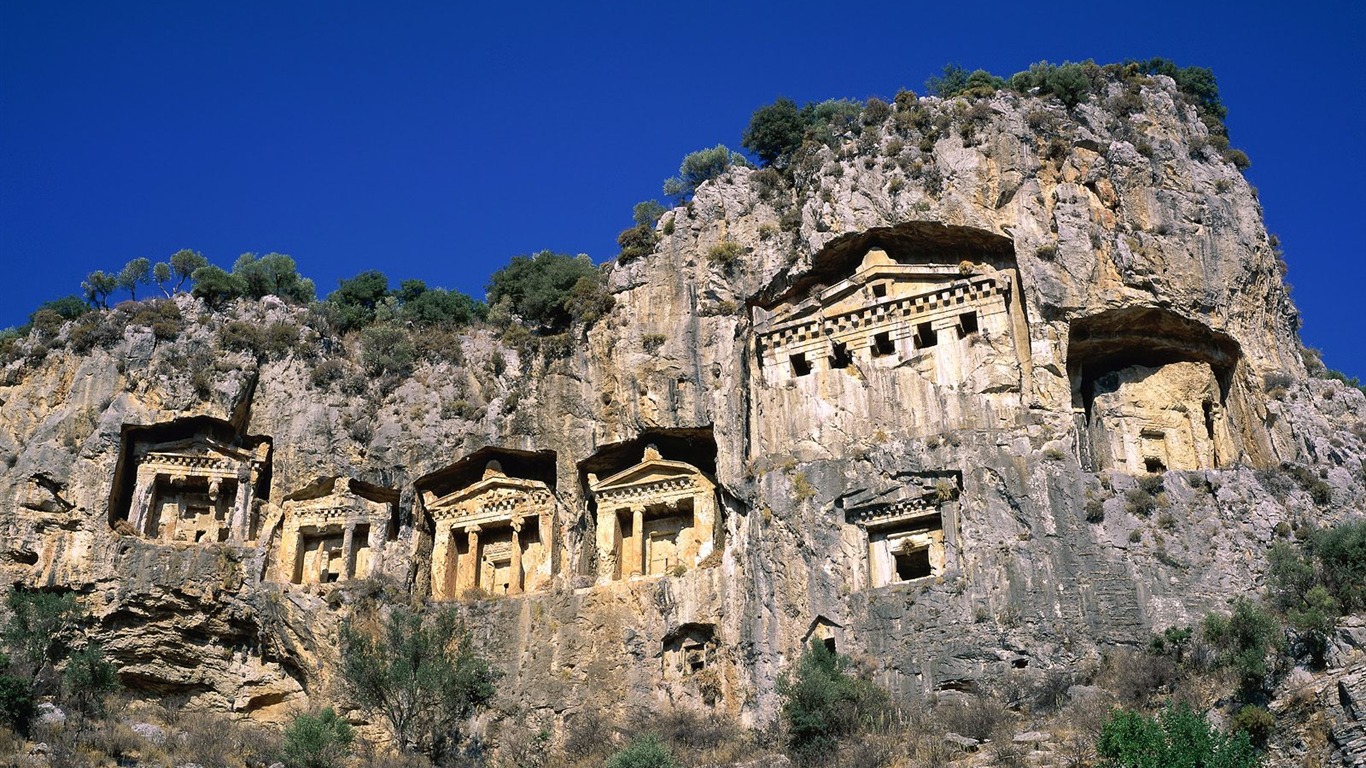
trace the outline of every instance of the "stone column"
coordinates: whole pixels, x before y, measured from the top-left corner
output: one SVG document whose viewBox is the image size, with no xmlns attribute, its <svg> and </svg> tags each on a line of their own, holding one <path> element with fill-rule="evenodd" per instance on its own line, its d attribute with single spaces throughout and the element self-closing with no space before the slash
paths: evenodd
<svg viewBox="0 0 1366 768">
<path fill-rule="evenodd" d="M 433 597 L 439 599 L 450 598 L 456 569 L 455 548 L 449 524 L 438 521 L 436 525 L 431 560 L 431 588 Z"/>
<path fill-rule="evenodd" d="M 469 574 L 466 579 L 468 588 L 478 588 L 480 584 L 481 559 L 479 536 L 481 529 L 480 525 L 472 525 L 465 529 L 468 536 L 468 556 L 470 561 Z"/>
<path fill-rule="evenodd" d="M 135 487 L 131 497 L 128 515 L 129 523 L 139 535 L 150 535 L 154 533 L 145 530 L 150 505 L 155 485 L 156 473 L 153 468 L 144 465 L 137 468 Z"/>
<path fill-rule="evenodd" d="M 520 594 L 523 588 L 522 557 L 520 534 L 523 524 L 521 518 L 514 518 L 511 523 L 512 532 L 511 536 L 510 571 L 509 585 L 508 590 L 509 594 Z"/>
<path fill-rule="evenodd" d="M 350 522 L 345 525 L 343 537 L 343 572 L 340 579 L 350 579 L 354 577 L 355 565 L 355 547 L 354 536 L 356 527 L 354 522 Z"/>
<path fill-rule="evenodd" d="M 324 583 L 326 574 L 328 561 L 326 550 L 326 536 L 320 534 L 316 552 L 313 583 Z"/>
<path fill-rule="evenodd" d="M 240 473 L 238 479 L 237 490 L 230 523 L 229 540 L 238 543 L 244 542 L 249 538 L 248 521 L 248 515 L 250 504 L 251 475 L 255 475 L 254 471 L 249 473 Z M 244 478 L 242 474 L 248 474 Z"/>
<path fill-rule="evenodd" d="M 647 572 L 647 564 L 645 560 L 645 551 L 643 525 L 644 511 L 644 506 L 633 506 L 631 509 L 633 522 L 632 537 L 635 548 L 633 563 L 637 566 L 637 573 L 644 576 Z"/>
</svg>

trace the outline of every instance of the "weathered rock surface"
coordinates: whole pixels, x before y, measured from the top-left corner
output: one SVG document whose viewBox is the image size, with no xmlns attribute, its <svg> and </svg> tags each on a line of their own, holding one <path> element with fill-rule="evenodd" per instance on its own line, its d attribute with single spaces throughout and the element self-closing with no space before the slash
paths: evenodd
<svg viewBox="0 0 1366 768">
<path fill-rule="evenodd" d="M 675 704 L 717 707 L 757 724 L 777 713 L 776 685 L 808 638 L 828 639 L 901 696 L 973 688 L 1012 669 L 1067 667 L 1095 657 L 1106 644 L 1143 644 L 1152 630 L 1189 622 L 1259 588 L 1266 549 L 1281 524 L 1325 523 L 1365 511 L 1366 400 L 1358 390 L 1306 376 L 1292 307 L 1253 191 L 1233 166 L 1199 149 L 1207 131 L 1167 84 L 1143 88 L 1143 109 L 1122 119 L 1093 102 L 1072 109 L 1002 92 L 989 100 L 990 117 L 924 142 L 896 137 L 890 121 L 806 160 L 797 170 L 801 193 L 761 186 L 755 170 L 735 169 L 665 216 L 654 254 L 610 269 L 615 308 L 559 360 L 507 348 L 489 328 L 468 332 L 444 360 L 424 362 L 403 382 L 370 381 L 342 342 L 301 327 L 302 354 L 258 357 L 224 348 L 226 323 L 303 325 L 303 311 L 269 299 L 214 316 L 187 296 L 176 299 L 194 323 L 170 342 L 132 325 L 119 342 L 81 354 L 57 349 L 8 364 L 0 390 L 0 565 L 8 582 L 78 591 L 97 616 L 97 632 L 130 690 L 275 721 L 309 701 L 332 701 L 338 633 L 359 593 L 389 579 L 405 595 L 432 594 L 434 532 L 416 484 L 488 445 L 515 459 L 548 455 L 554 511 L 536 541 L 549 547 L 546 584 L 526 594 L 457 601 L 483 650 L 507 673 L 497 709 L 563 723 L 583 713 Z M 269 438 L 271 460 L 254 540 L 162 543 L 128 526 L 127 427 L 183 424 L 207 416 L 231 435 Z M 720 488 L 713 557 L 663 574 L 604 580 L 588 478 L 634 465 L 646 445 L 706 471 Z M 356 564 L 307 559 L 316 583 L 291 584 L 277 566 L 285 499 L 336 477 L 394 492 L 394 524 L 366 564 L 375 579 L 325 583 Z M 880 300 L 875 283 L 848 282 L 871 248 L 915 269 L 937 309 L 867 310 L 899 336 L 837 353 L 829 331 L 781 340 L 821 352 L 760 370 L 755 320 L 828 290 Z M 1361 676 L 1343 678 L 1333 743 L 1361 760 Z M 672 675 L 669 641 L 706 630 L 705 674 Z M 1002 294 L 1000 326 L 989 326 L 969 284 L 988 277 Z M 1149 514 L 1135 513 L 1129 494 L 1149 471 L 1163 481 Z M 1305 466 L 1331 489 L 1317 498 L 1278 471 L 1283 463 Z M 742 244 L 745 254 L 731 267 L 707 255 L 725 240 Z M 968 124 L 953 103 L 924 98 L 923 107 Z M 961 294 L 964 312 L 916 324 Z M 887 537 L 882 572 L 870 565 L 877 537 Z M 943 548 L 921 566 L 921 545 Z"/>
</svg>

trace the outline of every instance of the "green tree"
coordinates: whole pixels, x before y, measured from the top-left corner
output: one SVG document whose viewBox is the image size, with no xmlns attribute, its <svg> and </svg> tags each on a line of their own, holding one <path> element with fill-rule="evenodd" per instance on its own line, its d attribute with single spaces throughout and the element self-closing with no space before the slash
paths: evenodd
<svg viewBox="0 0 1366 768">
<path fill-rule="evenodd" d="M 215 265 L 208 265 L 196 269 L 192 276 L 195 285 L 191 293 L 195 297 L 203 299 L 210 308 L 221 308 L 229 302 L 244 295 L 246 290 L 245 282 L 240 276 L 229 273 Z"/>
<path fill-rule="evenodd" d="M 1239 597 L 1235 602 L 1232 614 L 1227 617 L 1213 613 L 1206 616 L 1201 627 L 1203 638 L 1218 650 L 1220 662 L 1232 667 L 1239 675 L 1242 695 L 1246 697 L 1255 696 L 1263 690 L 1267 676 L 1274 670 L 1268 655 L 1280 648 L 1283 638 L 1281 623 L 1255 602 Z"/>
<path fill-rule="evenodd" d="M 656 244 L 658 239 L 652 226 L 642 225 L 636 225 L 619 233 L 617 241 L 621 250 L 617 258 L 619 263 L 625 263 L 649 254 Z"/>
<path fill-rule="evenodd" d="M 395 295 L 399 305 L 398 314 L 400 318 L 425 327 L 455 328 L 465 326 L 483 318 L 487 308 L 483 304 L 463 293 L 437 288 L 429 289 L 422 280 L 404 280 Z"/>
<path fill-rule="evenodd" d="M 870 722 L 872 714 L 886 708 L 886 693 L 870 682 L 857 678 L 848 672 L 848 659 L 829 650 L 821 643 L 813 641 L 801 656 L 794 674 L 779 681 L 778 691 L 783 700 L 781 713 L 788 730 L 789 748 L 800 762 L 817 761 L 834 750 L 841 739 L 854 735 Z"/>
<path fill-rule="evenodd" d="M 89 716 L 104 716 L 104 696 L 121 688 L 115 666 L 106 660 L 98 643 L 90 642 L 84 648 L 71 654 L 63 671 L 62 686 L 66 701 L 78 711 Z"/>
<path fill-rule="evenodd" d="M 742 135 L 742 146 L 758 157 L 765 166 L 785 167 L 802 144 L 806 126 L 797 105 L 792 100 L 780 97 L 772 104 L 761 107 L 754 112 L 748 126 Z"/>
<path fill-rule="evenodd" d="M 661 743 L 658 737 L 652 734 L 647 734 L 633 739 L 627 746 L 615 753 L 603 764 L 604 768 L 677 768 L 678 764 L 669 749 Z"/>
<path fill-rule="evenodd" d="M 52 313 L 63 320 L 74 319 L 90 311 L 90 305 L 80 297 L 73 294 L 56 299 L 43 302 L 34 312 L 29 315 L 29 324 L 34 326 L 36 316 L 41 312 L 47 311 Z"/>
<path fill-rule="evenodd" d="M 1261 762 L 1246 733 L 1241 732 L 1230 738 L 1213 729 L 1203 716 L 1195 713 L 1183 704 L 1152 717 L 1125 710 L 1114 710 L 1104 724 L 1096 746 L 1104 768 L 1254 768 Z"/>
<path fill-rule="evenodd" d="M 354 703 L 384 718 L 401 750 L 421 753 L 438 759 L 459 744 L 459 724 L 483 708 L 492 697 L 499 673 L 474 651 L 470 636 L 451 611 L 441 611 L 425 620 L 423 615 L 395 606 L 381 619 L 344 626 L 341 635 L 342 678 Z"/>
<path fill-rule="evenodd" d="M 244 295 L 256 299 L 269 295 L 274 295 L 289 303 L 304 304 L 314 300 L 315 290 L 312 280 L 299 276 L 295 261 L 287 255 L 276 253 L 269 253 L 258 259 L 253 253 L 243 253 L 235 263 L 231 273 L 242 280 Z"/>
<path fill-rule="evenodd" d="M 93 306 L 103 309 L 107 309 L 107 300 L 109 295 L 119 288 L 119 276 L 97 270 L 89 274 L 81 287 L 86 300 Z"/>
<path fill-rule="evenodd" d="M 83 613 L 73 593 L 13 589 L 7 595 L 6 604 L 11 616 L 4 628 L 3 637 L 9 652 L 11 667 L 21 676 L 30 681 L 31 689 L 36 693 L 44 693 L 56 679 L 56 665 L 69 654 L 74 633 Z"/>
<path fill-rule="evenodd" d="M 136 302 L 136 290 L 139 285 L 145 285 L 149 283 L 151 278 L 151 262 L 146 258 L 140 257 L 129 261 L 118 274 L 117 279 L 118 286 L 129 291 L 130 298 Z"/>
<path fill-rule="evenodd" d="M 390 296 L 387 276 L 377 270 L 367 270 L 352 278 L 340 280 L 338 289 L 328 296 L 325 302 L 332 310 L 333 321 L 339 331 L 344 332 L 361 328 L 371 324 L 375 321 L 377 309 L 383 301 Z M 422 291 L 426 290 L 424 283 Z"/>
<path fill-rule="evenodd" d="M 952 62 L 944 66 L 940 75 L 928 78 L 925 83 L 927 91 L 942 98 L 947 98 L 957 95 L 968 88 L 969 72 L 960 65 Z"/>
<path fill-rule="evenodd" d="M 505 304 L 508 310 L 520 317 L 527 326 L 547 336 L 563 332 L 577 319 L 592 322 L 576 297 L 592 296 L 603 281 L 601 272 L 586 255 L 572 256 L 543 251 L 532 256 L 515 256 L 507 266 L 493 273 L 488 284 L 488 298 L 490 305 Z"/>
<path fill-rule="evenodd" d="M 341 764 L 348 752 L 354 737 L 352 727 L 329 707 L 316 714 L 301 713 L 286 727 L 283 737 L 283 761 L 287 768 L 333 768 Z"/>
<path fill-rule="evenodd" d="M 1339 604 L 1343 612 L 1352 613 L 1366 609 L 1366 521 L 1357 521 L 1336 526 L 1316 532 L 1311 541 L 1313 557 L 1317 560 L 1321 583 L 1329 593 Z"/>
<path fill-rule="evenodd" d="M 185 282 L 193 279 L 193 275 L 196 270 L 209 265 L 209 261 L 201 254 L 189 249 L 183 249 L 171 255 L 168 264 L 171 274 L 177 281 L 170 292 L 175 293 L 180 292 Z"/>
<path fill-rule="evenodd" d="M 172 292 L 167 286 L 172 277 L 172 270 L 169 264 L 165 262 L 157 262 L 153 267 L 153 275 L 152 280 L 165 297 L 169 298 L 172 296 Z"/>
<path fill-rule="evenodd" d="M 717 178 L 733 166 L 748 166 L 748 161 L 740 154 L 733 151 L 723 145 L 719 144 L 715 147 L 692 152 L 685 156 L 680 166 L 679 175 L 665 181 L 663 190 L 665 195 L 675 198 L 686 199 L 691 197 L 702 183 Z"/>
<path fill-rule="evenodd" d="M 22 733 L 27 733 L 29 723 L 35 712 L 35 703 L 29 681 L 23 677 L 10 672 L 10 657 L 0 652 L 0 722 L 5 724 Z"/>
<path fill-rule="evenodd" d="M 633 221 L 637 227 L 646 227 L 653 229 L 667 210 L 656 200 L 652 199 L 637 203 L 633 208 Z"/>
</svg>

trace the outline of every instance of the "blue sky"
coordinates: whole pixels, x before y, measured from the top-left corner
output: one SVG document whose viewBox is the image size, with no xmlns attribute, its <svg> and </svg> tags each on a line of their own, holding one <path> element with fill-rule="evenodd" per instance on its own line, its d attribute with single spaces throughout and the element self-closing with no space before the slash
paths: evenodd
<svg viewBox="0 0 1366 768">
<path fill-rule="evenodd" d="M 548 249 L 608 259 L 636 201 L 656 197 L 686 152 L 723 142 L 735 147 L 753 109 L 783 94 L 800 102 L 837 97 L 893 96 L 902 86 L 917 90 L 948 61 L 1008 76 L 1036 61 L 1164 57 L 1214 69 L 1227 107 L 1232 144 L 1248 152 L 1269 228 L 1282 238 L 1307 343 L 1322 349 L 1329 365 L 1366 378 L 1363 300 L 1340 287 L 1366 285 L 1366 247 L 1349 226 L 1366 212 L 1366 53 L 1366 10 L 1356 3 L 1095 3 L 1072 11 L 1040 3 L 800 3 L 466 4 L 427 2 L 51 2 L 0 0 L 0 264 L 0 326 L 19 324 L 40 301 L 77 291 L 86 272 L 193 247 L 225 267 L 244 251 L 289 253 L 325 295 L 340 279 L 370 268 L 481 296 L 489 274 L 514 255 Z"/>
</svg>

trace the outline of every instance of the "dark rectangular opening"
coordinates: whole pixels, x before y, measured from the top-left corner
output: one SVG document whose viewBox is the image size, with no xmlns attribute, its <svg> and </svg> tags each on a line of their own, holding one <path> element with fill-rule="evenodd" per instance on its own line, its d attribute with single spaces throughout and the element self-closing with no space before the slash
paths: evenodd
<svg viewBox="0 0 1366 768">
<path fill-rule="evenodd" d="M 837 652 L 836 649 L 836 642 L 834 637 L 828 637 L 823 640 L 823 644 L 828 651 L 833 654 Z"/>
<path fill-rule="evenodd" d="M 885 298 L 887 294 L 887 288 L 885 283 L 879 283 L 872 286 L 872 291 L 875 298 Z"/>
<path fill-rule="evenodd" d="M 895 567 L 898 579 L 904 581 L 930 576 L 932 572 L 929 557 L 929 550 L 926 546 L 916 549 L 895 553 Z"/>
<path fill-rule="evenodd" d="M 917 325 L 915 337 L 915 341 L 917 348 L 928 348 L 937 345 L 937 334 L 929 322 L 922 322 Z"/>
<path fill-rule="evenodd" d="M 1146 471 L 1150 473 L 1164 473 L 1167 469 L 1165 465 L 1159 458 L 1153 457 L 1147 457 L 1144 461 Z"/>
<path fill-rule="evenodd" d="M 794 376 L 805 376 L 810 374 L 812 369 L 804 353 L 798 353 L 790 356 L 790 360 L 792 367 Z"/>
<path fill-rule="evenodd" d="M 884 332 L 873 335 L 873 340 L 872 351 L 873 355 L 879 357 L 893 354 L 895 351 L 895 347 L 890 337 L 890 332 Z"/>
<path fill-rule="evenodd" d="M 830 367 L 833 369 L 840 369 L 848 367 L 852 361 L 846 343 L 835 342 L 832 347 L 832 352 L 830 358 Z"/>
<path fill-rule="evenodd" d="M 960 331 L 960 338 L 973 333 L 977 333 L 979 330 L 978 320 L 975 312 L 969 312 L 961 314 L 959 319 Z"/>
</svg>

